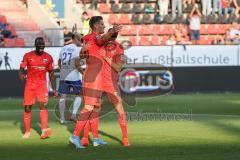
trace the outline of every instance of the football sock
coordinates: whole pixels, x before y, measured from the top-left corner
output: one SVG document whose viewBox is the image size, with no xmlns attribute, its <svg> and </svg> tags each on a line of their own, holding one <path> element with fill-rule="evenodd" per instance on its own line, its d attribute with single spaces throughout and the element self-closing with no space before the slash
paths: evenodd
<svg viewBox="0 0 240 160">
<path fill-rule="evenodd" d="M 127 138 L 128 137 L 127 134 L 127 119 L 125 111 L 124 113 L 118 115 L 118 121 L 122 131 L 122 136 L 123 138 Z"/>
<path fill-rule="evenodd" d="M 59 105 L 60 119 L 64 121 L 65 121 L 65 113 L 64 115 L 65 111 L 66 103 L 66 99 L 63 97 L 61 97 L 59 101 Z"/>
<path fill-rule="evenodd" d="M 72 114 L 76 115 L 79 108 L 81 104 L 81 100 L 82 102 L 81 97 L 76 97 L 73 104 L 73 110 Z"/>
<path fill-rule="evenodd" d="M 42 131 L 43 130 L 47 128 L 48 118 L 48 113 L 47 109 L 44 109 L 40 110 L 40 118 L 42 127 Z"/>
<path fill-rule="evenodd" d="M 84 127 L 84 129 L 83 138 L 89 139 L 88 138 L 89 133 L 90 129 L 90 126 L 89 121 L 87 121 Z"/>
<path fill-rule="evenodd" d="M 90 123 L 91 130 L 93 135 L 93 138 L 97 138 L 95 139 L 99 138 L 98 133 L 98 127 L 99 121 L 98 112 L 93 112 L 91 116 Z"/>
<path fill-rule="evenodd" d="M 85 126 L 89 120 L 90 117 L 93 111 L 88 111 L 87 109 L 83 108 L 78 117 L 74 132 L 74 135 L 79 137 L 82 130 Z"/>
<path fill-rule="evenodd" d="M 23 119 L 25 128 L 25 132 L 30 132 L 30 128 L 31 122 L 32 112 L 31 111 L 29 112 L 24 112 Z"/>
</svg>

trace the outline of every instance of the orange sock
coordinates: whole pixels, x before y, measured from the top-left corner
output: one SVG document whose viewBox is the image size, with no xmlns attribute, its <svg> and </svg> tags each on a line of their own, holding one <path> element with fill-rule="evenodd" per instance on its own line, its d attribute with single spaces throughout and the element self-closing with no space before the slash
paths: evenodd
<svg viewBox="0 0 240 160">
<path fill-rule="evenodd" d="M 25 128 L 25 132 L 30 132 L 30 128 L 31 122 L 32 112 L 24 112 L 23 119 Z"/>
<path fill-rule="evenodd" d="M 89 121 L 87 121 L 85 126 L 84 127 L 84 131 L 83 138 L 88 139 L 88 138 L 90 127 Z"/>
<path fill-rule="evenodd" d="M 92 117 L 91 115 L 90 125 L 93 136 L 93 138 L 99 138 L 98 133 L 98 127 L 99 121 L 98 112 L 93 112 Z"/>
<path fill-rule="evenodd" d="M 118 121 L 122 131 L 122 136 L 123 138 L 127 138 L 128 137 L 127 134 L 127 119 L 125 111 L 123 114 L 119 114 L 118 119 Z"/>
<path fill-rule="evenodd" d="M 47 128 L 48 118 L 48 113 L 47 109 L 42 109 L 44 110 L 40 110 L 40 118 L 42 127 L 42 131 L 43 130 Z"/>
<path fill-rule="evenodd" d="M 92 111 L 88 111 L 88 110 L 84 108 L 80 113 L 79 117 L 76 124 L 74 132 L 74 135 L 79 137 L 82 130 L 88 122 L 90 117 L 92 113 Z"/>
</svg>

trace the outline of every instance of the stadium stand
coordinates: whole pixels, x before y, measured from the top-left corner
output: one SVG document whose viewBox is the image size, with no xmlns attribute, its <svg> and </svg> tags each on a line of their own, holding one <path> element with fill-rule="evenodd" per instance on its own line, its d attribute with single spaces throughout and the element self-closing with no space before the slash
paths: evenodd
<svg viewBox="0 0 240 160">
<path fill-rule="evenodd" d="M 0 0 L 0 24 L 2 24 L 5 26 L 5 30 L 12 34 L 8 37 L 4 37 L 4 46 L 7 47 L 16 47 L 33 46 L 33 39 L 38 36 L 43 36 L 46 40 L 47 45 L 51 45 L 51 44 L 47 38 L 40 29 L 35 21 L 31 19 L 27 12 L 25 5 L 24 7 L 26 1 L 23 1 L 24 3 L 19 2 L 15 0 L 10 0 L 4 1 L 6 0 Z"/>
<path fill-rule="evenodd" d="M 110 24 L 119 23 L 123 24 L 124 26 L 123 30 L 120 32 L 121 38 L 129 40 L 135 45 L 163 45 L 170 35 L 174 34 L 179 24 L 183 24 L 182 25 L 181 29 L 187 31 L 187 35 L 189 35 L 189 26 L 188 17 L 194 5 L 197 4 L 200 10 L 202 9 L 200 1 L 183 1 L 183 15 L 179 15 L 174 19 L 172 19 L 171 12 L 171 8 L 170 3 L 168 7 L 169 9 L 167 16 L 157 18 L 159 11 L 157 4 L 157 0 L 120 0 L 118 4 L 114 3 L 109 4 L 104 1 L 98 0 L 98 11 Z M 224 36 L 231 27 L 233 22 L 240 22 L 240 16 L 228 13 L 230 15 L 214 15 L 202 16 L 201 20 L 200 39 L 198 44 L 212 44 L 215 38 L 220 36 Z M 90 3 L 90 0 L 85 0 L 85 4 Z M 189 41 L 189 36 L 184 40 Z M 186 44 L 190 44 L 188 41 Z"/>
</svg>

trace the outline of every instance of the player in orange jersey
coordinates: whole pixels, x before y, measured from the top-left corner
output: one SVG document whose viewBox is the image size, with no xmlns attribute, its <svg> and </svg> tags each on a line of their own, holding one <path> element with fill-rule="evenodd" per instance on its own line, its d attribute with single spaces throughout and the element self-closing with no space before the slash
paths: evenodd
<svg viewBox="0 0 240 160">
<path fill-rule="evenodd" d="M 30 127 L 32 112 L 32 107 L 35 103 L 35 99 L 36 97 L 39 104 L 40 112 L 40 117 L 42 128 L 41 127 L 42 130 L 41 139 L 45 139 L 51 135 L 51 129 L 47 128 L 48 118 L 48 111 L 46 107 L 46 106 L 48 102 L 48 92 L 46 78 L 46 73 L 48 72 L 49 73 L 49 77 L 54 93 L 55 96 L 57 96 L 57 91 L 56 93 L 54 82 L 54 78 L 53 59 L 51 55 L 45 52 L 44 53 L 45 44 L 44 39 L 41 37 L 37 37 L 35 40 L 35 45 L 36 49 L 33 51 L 26 53 L 24 56 L 20 66 L 20 79 L 23 80 L 26 78 L 26 84 L 24 94 L 24 103 L 23 101 L 24 109 L 24 113 L 23 118 L 25 129 L 25 133 L 22 138 L 29 138 L 30 136 Z M 26 67 L 27 69 L 27 76 L 25 76 L 24 71 Z"/>
</svg>

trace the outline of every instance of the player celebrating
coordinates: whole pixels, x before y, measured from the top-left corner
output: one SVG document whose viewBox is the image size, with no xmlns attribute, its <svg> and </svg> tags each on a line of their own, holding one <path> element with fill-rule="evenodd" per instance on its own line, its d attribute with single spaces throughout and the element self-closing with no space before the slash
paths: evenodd
<svg viewBox="0 0 240 160">
<path fill-rule="evenodd" d="M 127 131 L 127 121 L 126 114 L 124 110 L 122 101 L 120 93 L 118 86 L 118 74 L 121 70 L 124 63 L 124 51 L 122 47 L 116 40 L 117 36 L 118 36 L 118 32 L 115 32 L 111 37 L 110 41 L 105 45 L 103 50 L 101 50 L 100 54 L 101 54 L 104 60 L 103 67 L 104 68 L 102 73 L 103 75 L 103 91 L 107 93 L 108 98 L 113 105 L 114 105 L 116 110 L 118 114 L 118 121 L 122 131 L 122 145 L 126 147 L 130 145 L 128 140 Z M 109 29 L 110 32 L 113 29 Z"/>
<path fill-rule="evenodd" d="M 88 43 L 89 47 L 88 52 L 88 57 L 86 61 L 86 69 L 84 73 L 83 80 L 83 92 L 84 106 L 79 115 L 78 121 L 77 121 L 73 135 L 70 137 L 69 142 L 73 144 L 78 148 L 84 148 L 79 138 L 80 133 L 84 127 L 89 123 L 91 123 L 91 130 L 93 134 L 93 146 L 103 145 L 107 143 L 102 140 L 98 138 L 98 109 L 101 103 L 102 76 L 103 59 L 99 52 L 102 46 L 108 41 L 109 41 L 113 33 L 120 31 L 121 26 L 117 25 L 113 27 L 113 30 L 101 36 L 104 32 L 105 26 L 103 22 L 103 18 L 100 16 L 93 16 L 89 22 L 90 28 L 92 29 L 92 33 L 87 35 L 83 38 L 84 43 Z M 83 49 L 81 54 L 85 52 Z"/>
<path fill-rule="evenodd" d="M 126 147 L 130 146 L 127 134 L 127 121 L 126 114 L 123 108 L 122 100 L 120 94 L 120 92 L 118 86 L 118 74 L 121 70 L 124 63 L 124 51 L 122 47 L 116 40 L 117 36 L 118 36 L 118 32 L 115 32 L 111 37 L 110 41 L 106 43 L 106 44 L 102 49 L 100 52 L 104 60 L 103 64 L 102 75 L 102 91 L 107 93 L 108 98 L 113 105 L 114 105 L 116 110 L 118 114 L 118 121 L 122 131 L 122 145 Z M 84 136 L 82 139 L 83 146 L 88 144 L 88 133 L 89 129 L 87 125 L 86 125 L 84 129 Z M 109 33 L 111 30 L 113 29 L 109 29 Z M 93 117 L 96 119 L 99 117 Z"/>
<path fill-rule="evenodd" d="M 39 103 L 40 113 L 40 118 L 42 127 L 41 128 L 42 130 L 41 139 L 45 139 L 51 135 L 51 129 L 47 128 L 48 118 L 48 111 L 46 107 L 46 106 L 48 102 L 48 93 L 46 79 L 46 73 L 48 72 L 49 73 L 49 77 L 53 91 L 54 91 L 54 96 L 57 96 L 57 93 L 54 87 L 55 87 L 54 82 L 54 76 L 53 61 L 52 57 L 48 53 L 44 52 L 45 44 L 44 39 L 41 37 L 37 37 L 35 40 L 35 50 L 27 53 L 24 56 L 20 66 L 20 79 L 23 80 L 25 79 L 24 70 L 26 66 L 27 68 L 27 76 L 25 89 L 24 94 L 24 113 L 23 117 L 24 119 L 25 133 L 22 138 L 29 138 L 30 136 L 30 127 L 32 112 L 32 107 L 35 103 L 35 99 L 36 97 Z"/>
<path fill-rule="evenodd" d="M 81 99 L 82 81 L 81 83 L 82 77 L 80 73 L 82 72 L 82 71 L 80 63 L 79 51 L 81 51 L 77 48 L 81 43 L 81 35 L 75 32 L 72 36 L 72 44 L 67 45 L 62 48 L 59 58 L 58 63 L 60 70 L 60 84 L 58 92 L 62 95 L 59 101 L 60 119 L 60 123 L 63 124 L 65 120 L 64 111 L 65 111 L 65 107 L 66 95 L 68 94 L 72 94 L 76 95 L 73 105 L 73 109 L 72 113 L 71 120 L 76 121 L 76 116 L 79 106 L 80 108 L 81 103 Z"/>
</svg>

